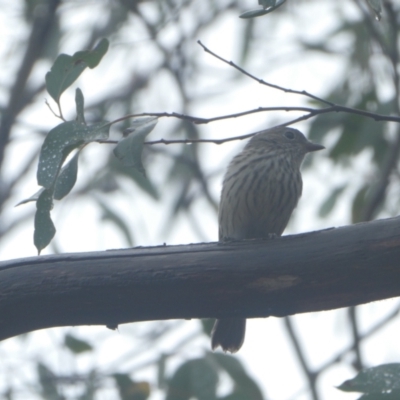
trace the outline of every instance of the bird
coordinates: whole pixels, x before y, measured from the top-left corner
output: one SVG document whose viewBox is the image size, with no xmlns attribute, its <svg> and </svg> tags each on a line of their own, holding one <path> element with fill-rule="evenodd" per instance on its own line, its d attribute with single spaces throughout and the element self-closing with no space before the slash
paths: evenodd
<svg viewBox="0 0 400 400">
<path fill-rule="evenodd" d="M 302 163 L 307 153 L 313 152 L 324 149 L 322 145 L 311 142 L 298 130 L 290 127 L 278 126 L 255 133 L 241 152 L 233 158 L 228 167 L 223 180 L 218 216 L 219 228 L 219 241 L 271 238 L 282 234 L 302 193 L 302 179 L 300 169 Z M 213 350 L 220 346 L 224 352 L 236 353 L 244 343 L 246 325 L 246 318 L 222 318 L 216 320 L 211 335 L 211 345 Z"/>
</svg>

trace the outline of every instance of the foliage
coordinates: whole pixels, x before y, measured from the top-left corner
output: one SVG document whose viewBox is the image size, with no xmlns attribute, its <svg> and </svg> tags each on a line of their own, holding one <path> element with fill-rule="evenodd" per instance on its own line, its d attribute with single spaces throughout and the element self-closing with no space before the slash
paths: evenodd
<svg viewBox="0 0 400 400">
<path fill-rule="evenodd" d="M 355 378 L 344 382 L 337 388 L 346 392 L 358 392 L 365 393 L 359 398 L 362 399 L 389 400 L 394 399 L 398 399 L 400 395 L 400 364 L 391 363 L 393 364 L 383 364 L 379 366 L 363 370 L 364 371 L 359 372 Z"/>
<path fill-rule="evenodd" d="M 36 201 L 34 243 L 39 252 L 48 245 L 55 235 L 56 230 L 50 216 L 50 212 L 53 207 L 53 198 L 60 200 L 68 194 L 76 183 L 78 168 L 78 157 L 82 149 L 91 142 L 108 139 L 111 123 L 104 121 L 98 122 L 88 126 L 85 121 L 84 110 L 84 97 L 82 91 L 77 87 L 75 99 L 77 116 L 75 121 L 65 121 L 54 128 L 47 134 L 40 152 L 37 176 L 38 185 L 44 187 L 34 195 L 18 204 L 24 204 L 30 201 Z M 107 39 L 102 39 L 98 45 L 91 51 L 80 51 L 71 56 L 64 54 L 58 56 L 50 71 L 46 75 L 46 89 L 56 102 L 62 119 L 62 109 L 60 103 L 60 97 L 65 90 L 73 84 L 86 67 L 93 69 L 98 65 L 107 51 L 109 44 Z M 141 159 L 144 139 L 153 129 L 158 121 L 155 117 L 141 120 L 136 120 L 129 130 L 129 135 L 125 138 L 121 139 L 115 148 L 114 153 L 124 166 L 136 168 L 140 173 L 145 174 Z M 72 158 L 65 163 L 68 156 L 73 150 L 77 150 Z M 125 227 L 119 222 L 119 227 L 126 232 Z M 130 235 L 126 233 L 129 242 L 131 243 Z M 115 220 L 119 220 L 116 215 Z"/>
</svg>

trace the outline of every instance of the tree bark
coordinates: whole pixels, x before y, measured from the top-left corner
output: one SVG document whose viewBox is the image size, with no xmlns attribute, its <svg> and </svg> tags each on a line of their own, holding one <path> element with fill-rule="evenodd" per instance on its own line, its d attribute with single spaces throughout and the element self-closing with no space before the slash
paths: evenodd
<svg viewBox="0 0 400 400">
<path fill-rule="evenodd" d="M 176 246 L 163 246 L 110 251 L 43 256 L 0 262 L 0 340 L 27 332 L 47 327 L 78 325 L 105 325 L 115 328 L 118 324 L 136 321 L 181 318 L 248 317 L 284 316 L 299 313 L 335 309 L 400 296 L 400 217 L 267 240 L 252 240 L 237 242 L 195 244 Z"/>
</svg>

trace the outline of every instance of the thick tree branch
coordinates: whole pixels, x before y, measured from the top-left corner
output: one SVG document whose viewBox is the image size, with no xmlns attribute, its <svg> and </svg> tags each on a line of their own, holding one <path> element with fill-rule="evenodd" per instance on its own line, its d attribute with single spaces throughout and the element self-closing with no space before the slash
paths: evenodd
<svg viewBox="0 0 400 400">
<path fill-rule="evenodd" d="M 230 316 L 252 317 L 283 316 L 299 313 L 334 309 L 393 297 L 400 296 L 400 217 L 345 227 L 261 241 L 198 244 L 181 246 L 168 246 L 46 256 L 0 262 L 0 340 L 26 332 L 47 327 L 77 325 L 107 325 L 112 327 L 125 322 L 178 318 L 183 319 Z"/>
</svg>

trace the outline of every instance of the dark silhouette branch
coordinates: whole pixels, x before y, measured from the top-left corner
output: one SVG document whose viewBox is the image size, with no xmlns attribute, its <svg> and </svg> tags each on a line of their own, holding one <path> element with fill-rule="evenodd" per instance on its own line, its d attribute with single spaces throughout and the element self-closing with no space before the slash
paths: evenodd
<svg viewBox="0 0 400 400">
<path fill-rule="evenodd" d="M 293 327 L 290 317 L 284 317 L 284 325 L 290 341 L 294 347 L 294 351 L 299 362 L 306 376 L 310 389 L 312 400 L 319 400 L 319 396 L 316 384 L 316 379 L 317 381 L 318 374 L 311 370 L 310 366 L 309 366 L 307 361 L 303 350 L 298 337 Z"/>
<path fill-rule="evenodd" d="M 288 126 L 301 121 L 306 120 L 318 115 L 335 112 L 343 112 L 370 118 L 378 122 L 386 121 L 387 122 L 395 122 L 400 123 L 400 117 L 381 114 L 360 110 L 339 105 L 332 106 L 318 109 L 318 108 L 295 106 L 261 107 L 236 113 L 207 118 L 193 116 L 175 112 L 146 112 L 127 115 L 110 122 L 111 125 L 130 119 L 151 116 L 161 118 L 176 118 L 198 124 L 206 124 L 221 120 L 237 118 L 244 116 L 262 112 L 282 111 L 287 112 L 306 112 L 306 114 L 276 126 Z M 252 133 L 243 135 L 230 137 L 219 139 L 186 139 L 168 140 L 162 139 L 143 142 L 147 145 L 162 144 L 178 144 L 207 143 L 222 144 L 229 141 L 242 140 L 252 137 L 256 133 Z M 99 143 L 115 144 L 119 141 L 113 140 L 98 140 Z"/>
<path fill-rule="evenodd" d="M 247 76 L 261 84 L 286 93 L 295 94 L 307 97 L 315 101 L 317 101 L 327 106 L 324 110 L 330 110 L 324 112 L 344 112 L 372 118 L 377 121 L 385 121 L 400 122 L 400 117 L 394 117 L 370 112 L 353 108 L 339 105 L 312 94 L 304 90 L 295 90 L 287 88 L 267 82 L 253 75 L 233 62 L 227 60 L 208 49 L 200 40 L 198 44 L 202 47 L 204 51 L 221 61 L 236 69 L 241 73 Z M 314 109 L 314 111 L 321 111 L 318 109 Z"/>
<path fill-rule="evenodd" d="M 362 341 L 369 338 L 379 331 L 387 326 L 387 324 L 400 315 L 400 307 L 398 307 L 388 315 L 383 318 L 378 322 L 371 328 L 365 332 L 360 334 L 360 341 Z M 318 369 L 317 373 L 320 375 L 335 364 L 336 364 L 344 360 L 345 358 L 350 352 L 355 351 L 356 343 L 352 343 L 347 346 L 330 360 L 324 364 Z"/>
<path fill-rule="evenodd" d="M 240 73 L 245 75 L 259 83 L 274 89 L 282 91 L 286 93 L 296 94 L 308 97 L 319 102 L 321 102 L 329 106 L 334 106 L 335 104 L 329 101 L 323 99 L 308 92 L 304 90 L 300 91 L 287 88 L 267 82 L 262 79 L 255 76 L 242 68 L 236 64 L 232 61 L 227 60 L 215 53 L 208 48 L 199 40 L 197 42 L 203 49 L 207 53 L 211 55 L 226 64 L 227 64 L 240 72 Z"/>
<path fill-rule="evenodd" d="M 361 336 L 358 321 L 358 316 L 357 307 L 353 306 L 348 309 L 349 324 L 351 329 L 351 334 L 353 342 L 353 346 L 355 358 L 352 365 L 357 372 L 360 372 L 364 367 L 363 357 L 361 349 Z"/>
<path fill-rule="evenodd" d="M 168 246 L 46 256 L 0 262 L 0 340 L 26 332 L 47 327 L 77 325 L 106 325 L 113 327 L 126 322 L 177 318 L 248 317 L 284 316 L 299 313 L 334 309 L 399 296 L 400 266 L 400 218 L 395 218 L 262 241 L 199 244 L 180 246 Z"/>
<path fill-rule="evenodd" d="M 26 103 L 24 99 L 26 88 L 26 84 L 35 63 L 40 56 L 47 41 L 51 27 L 54 22 L 54 16 L 61 0 L 53 0 L 48 2 L 48 6 L 41 5 L 41 11 L 36 13 L 32 25 L 31 33 L 27 42 L 26 49 L 14 82 L 6 108 L 2 111 L 2 117 L 0 127 L 0 167 L 3 162 L 5 150 L 9 139 L 10 133 L 16 117 Z"/>
</svg>

